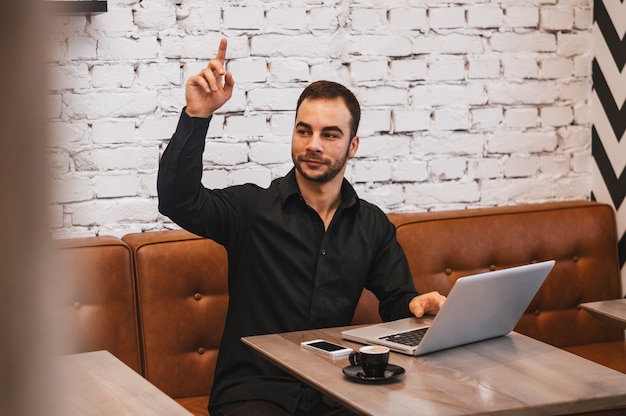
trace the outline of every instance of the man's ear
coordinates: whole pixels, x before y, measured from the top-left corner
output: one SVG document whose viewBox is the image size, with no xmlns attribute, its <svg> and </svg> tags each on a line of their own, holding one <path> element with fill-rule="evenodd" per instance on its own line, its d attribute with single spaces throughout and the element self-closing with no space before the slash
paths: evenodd
<svg viewBox="0 0 626 416">
<path fill-rule="evenodd" d="M 352 139 L 349 145 L 350 147 L 348 155 L 349 159 L 350 158 L 354 157 L 358 149 L 360 141 L 359 135 L 355 135 Z"/>
</svg>

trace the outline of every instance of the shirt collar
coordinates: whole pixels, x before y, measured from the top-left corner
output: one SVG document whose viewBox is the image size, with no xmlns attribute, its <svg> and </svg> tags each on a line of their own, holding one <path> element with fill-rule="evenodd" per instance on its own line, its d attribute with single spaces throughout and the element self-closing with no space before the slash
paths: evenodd
<svg viewBox="0 0 626 416">
<path fill-rule="evenodd" d="M 292 197 L 300 198 L 301 194 L 296 180 L 295 171 L 295 166 L 289 172 L 282 180 L 278 188 L 281 201 L 283 205 Z M 358 205 L 359 199 L 352 185 L 344 178 L 343 179 L 341 189 L 341 194 L 342 198 L 341 207 L 346 208 Z"/>
</svg>

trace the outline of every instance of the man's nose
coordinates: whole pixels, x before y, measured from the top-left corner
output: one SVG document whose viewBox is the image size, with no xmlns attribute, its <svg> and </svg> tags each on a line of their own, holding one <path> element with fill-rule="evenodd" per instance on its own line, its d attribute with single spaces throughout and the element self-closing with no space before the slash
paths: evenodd
<svg viewBox="0 0 626 416">
<path fill-rule="evenodd" d="M 311 134 L 307 142 L 307 150 L 309 150 L 317 152 L 321 151 L 322 147 L 322 140 L 321 135 L 317 133 L 312 133 L 314 134 Z"/>
</svg>

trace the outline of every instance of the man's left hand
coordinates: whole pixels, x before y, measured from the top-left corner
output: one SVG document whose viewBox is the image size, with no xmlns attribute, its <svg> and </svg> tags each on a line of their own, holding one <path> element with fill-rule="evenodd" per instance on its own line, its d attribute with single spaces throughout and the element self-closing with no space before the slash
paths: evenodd
<svg viewBox="0 0 626 416">
<path fill-rule="evenodd" d="M 435 291 L 422 294 L 417 296 L 413 298 L 409 304 L 409 308 L 412 313 L 417 317 L 421 317 L 427 314 L 435 315 L 439 311 L 446 299 L 446 297 L 442 295 Z"/>
</svg>

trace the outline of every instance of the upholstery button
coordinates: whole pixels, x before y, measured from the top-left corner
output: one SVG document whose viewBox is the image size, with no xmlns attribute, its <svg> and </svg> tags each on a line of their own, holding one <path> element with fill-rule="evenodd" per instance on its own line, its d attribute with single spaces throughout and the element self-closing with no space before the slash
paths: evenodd
<svg viewBox="0 0 626 416">
<path fill-rule="evenodd" d="M 572 259 L 574 263 L 578 262 L 579 258 L 579 257 L 575 255 Z"/>
<path fill-rule="evenodd" d="M 446 268 L 445 270 L 445 274 L 447 275 L 451 275 L 452 273 L 452 269 L 450 268 Z"/>
<path fill-rule="evenodd" d="M 491 271 L 495 271 L 496 270 L 496 266 L 492 264 L 492 265 L 489 266 L 489 270 Z"/>
<path fill-rule="evenodd" d="M 321 250 L 321 254 L 325 256 L 326 255 L 326 251 L 327 250 L 323 249 Z"/>
<path fill-rule="evenodd" d="M 204 354 L 205 350 L 203 347 L 199 347 L 198 346 L 197 353 L 201 355 Z"/>
<path fill-rule="evenodd" d="M 77 310 L 81 308 L 81 304 L 79 302 L 75 302 L 73 305 L 73 307 L 76 311 Z"/>
<path fill-rule="evenodd" d="M 539 309 L 535 309 L 537 310 L 534 310 L 534 314 L 537 316 L 539 316 L 541 312 Z"/>
<path fill-rule="evenodd" d="M 202 297 L 202 295 L 198 292 L 194 294 L 194 299 L 196 300 L 200 300 Z"/>
</svg>

